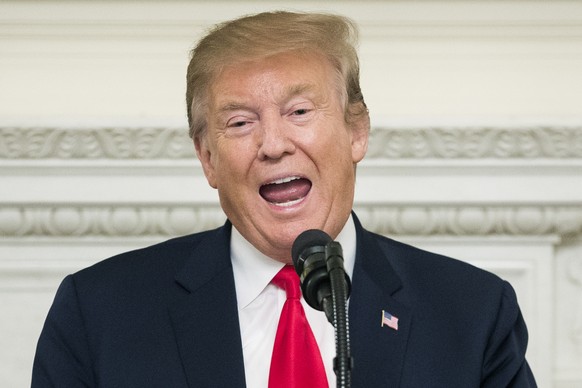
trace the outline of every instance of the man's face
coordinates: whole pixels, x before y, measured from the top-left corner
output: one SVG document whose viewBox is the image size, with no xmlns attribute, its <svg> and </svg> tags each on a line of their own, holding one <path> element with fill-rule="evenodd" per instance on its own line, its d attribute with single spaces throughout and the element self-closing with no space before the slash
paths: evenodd
<svg viewBox="0 0 582 388">
<path fill-rule="evenodd" d="M 366 119 L 354 124 L 347 124 L 344 119 L 343 105 L 338 92 L 335 72 L 328 60 L 318 54 L 308 55 L 289 52 L 259 60 L 239 63 L 223 69 L 211 87 L 208 100 L 208 130 L 205 138 L 196 142 L 196 149 L 209 184 L 218 190 L 221 205 L 227 216 L 244 237 L 263 253 L 279 261 L 291 263 L 291 247 L 296 237 L 306 229 L 322 229 L 335 239 L 345 223 L 352 208 L 355 179 L 355 164 L 363 158 L 367 148 L 368 128 Z"/>
</svg>

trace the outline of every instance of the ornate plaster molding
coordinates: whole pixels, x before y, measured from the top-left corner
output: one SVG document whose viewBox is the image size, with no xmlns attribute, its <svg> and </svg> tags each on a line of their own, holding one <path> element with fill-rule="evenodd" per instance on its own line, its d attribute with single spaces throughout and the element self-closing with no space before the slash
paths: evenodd
<svg viewBox="0 0 582 388">
<path fill-rule="evenodd" d="M 113 128 L 77 129 L 45 128 L 12 128 L 0 128 L 0 159 L 137 159 L 141 160 L 156 159 L 181 159 L 194 157 L 194 148 L 186 129 L 168 128 Z"/>
<path fill-rule="evenodd" d="M 476 236 L 506 235 L 515 236 L 532 236 L 555 235 L 565 238 L 576 236 L 582 233 L 582 206 L 537 206 L 527 205 L 505 206 L 430 206 L 390 206 L 380 205 L 377 206 L 356 207 L 356 211 L 363 224 L 371 230 L 384 235 L 404 235 L 427 236 L 431 235 Z"/>
<path fill-rule="evenodd" d="M 0 234 L 9 238 L 46 237 L 108 238 L 123 237 L 172 236 L 186 234 L 219 226 L 224 222 L 225 217 L 218 205 L 153 205 L 149 206 L 121 205 L 96 206 L 18 205 L 0 208 Z M 424 236 L 439 235 L 462 236 L 493 236 L 497 235 L 530 236 L 558 235 L 564 238 L 582 235 L 582 208 L 578 206 L 460 206 L 393 206 L 389 205 L 361 206 L 354 208 L 363 224 L 372 231 L 387 235 L 407 235 Z"/>
<path fill-rule="evenodd" d="M 379 128 L 372 130 L 372 139 L 366 158 L 413 159 L 435 158 L 440 159 L 473 159 L 477 158 L 516 159 L 550 158 L 554 159 L 575 158 L 582 158 L 582 127 L 539 127 L 517 128 L 477 128 L 473 127 L 465 128 L 434 128 L 403 129 Z"/>
<path fill-rule="evenodd" d="M 582 127 L 529 127 L 521 128 L 457 127 L 437 127 L 404 129 L 380 127 L 372 129 L 367 159 L 472 159 L 483 158 L 506 159 L 571 159 L 582 158 Z M 194 157 L 194 148 L 185 128 L 105 128 L 83 129 L 0 127 L 0 159 L 27 160 L 58 159 L 76 159 L 89 160 L 102 159 L 125 160 L 187 159 Z"/>
<path fill-rule="evenodd" d="M 9 237 L 29 237 L 33 236 L 56 237 L 140 237 L 154 235 L 171 236 L 191 233 L 216 227 L 224 223 L 225 217 L 217 203 L 212 205 L 184 206 L 177 205 L 173 206 L 165 205 L 155 206 L 121 205 L 95 206 L 23 205 L 0 208 L 0 234 Z"/>
</svg>

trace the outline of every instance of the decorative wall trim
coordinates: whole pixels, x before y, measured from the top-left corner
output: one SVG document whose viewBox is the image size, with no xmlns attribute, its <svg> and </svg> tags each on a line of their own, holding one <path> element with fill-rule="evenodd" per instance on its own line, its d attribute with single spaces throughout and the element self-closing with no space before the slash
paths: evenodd
<svg viewBox="0 0 582 388">
<path fill-rule="evenodd" d="M 199 206 L 170 206 L 166 205 L 156 206 L 117 205 L 101 206 L 61 206 L 55 205 L 29 206 L 23 205 L 11 207 L 6 207 L 0 210 L 0 233 L 8 237 L 23 237 L 34 236 L 57 237 L 134 237 L 154 235 L 181 235 L 213 228 L 224 223 L 225 217 L 218 204 Z"/>
<path fill-rule="evenodd" d="M 435 158 L 440 159 L 511 158 L 523 159 L 538 158 L 582 158 L 582 127 L 542 127 L 520 128 L 471 128 L 434 128 L 404 129 L 376 128 L 372 132 L 372 138 L 366 158 L 407 158 L 414 159 Z"/>
<path fill-rule="evenodd" d="M 185 128 L 108 128 L 82 129 L 38 128 L 0 128 L 0 159 L 117 159 L 182 159 L 194 157 L 194 148 Z"/>
<path fill-rule="evenodd" d="M 575 127 L 545 127 L 501 128 L 479 127 L 451 128 L 439 127 L 404 129 L 379 127 L 372 130 L 367 159 L 424 159 L 428 158 L 445 159 L 473 159 L 477 158 L 518 159 L 546 158 L 557 159 L 582 158 L 582 126 Z M 117 160 L 188 159 L 194 157 L 194 150 L 186 128 L 103 128 L 81 129 L 0 127 L 0 159 L 112 159 Z"/>
<path fill-rule="evenodd" d="M 9 238 L 41 237 L 116 238 L 182 235 L 216 227 L 224 223 L 225 217 L 218 204 L 204 205 L 153 205 L 149 206 L 119 205 L 96 206 L 86 205 L 45 205 L 38 206 L 22 204 L 0 208 L 0 234 Z M 427 206 L 356 205 L 355 210 L 364 225 L 372 231 L 387 235 L 410 235 L 419 236 L 440 235 L 463 236 L 491 236 L 495 235 L 528 236 L 556 235 L 565 238 L 582 235 L 582 207 L 578 206 Z"/>
<path fill-rule="evenodd" d="M 356 206 L 356 212 L 364 225 L 377 233 L 388 235 L 413 235 L 418 236 L 441 235 L 464 236 L 488 236 L 493 235 L 530 236 L 557 235 L 563 238 L 573 237 L 582 233 L 582 206 L 534 206 L 528 205 L 506 206 L 390 206 Z"/>
</svg>

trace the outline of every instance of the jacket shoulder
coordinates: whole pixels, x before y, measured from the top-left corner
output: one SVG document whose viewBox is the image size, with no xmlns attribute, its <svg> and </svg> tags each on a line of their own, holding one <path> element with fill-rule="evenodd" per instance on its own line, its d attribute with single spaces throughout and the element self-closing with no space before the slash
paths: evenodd
<svg viewBox="0 0 582 388">
<path fill-rule="evenodd" d="M 140 282 L 153 284 L 173 279 L 176 274 L 195 253 L 196 249 L 210 239 L 214 239 L 224 231 L 224 226 L 216 229 L 174 238 L 146 247 L 124 252 L 98 262 L 71 275 L 72 278 L 77 285 L 85 285 L 89 288 L 95 288 L 96 286 L 109 287 L 117 285 L 126 288 L 135 282 Z"/>
<path fill-rule="evenodd" d="M 404 276 L 413 273 L 415 277 L 441 282 L 449 278 L 453 278 L 462 283 L 465 281 L 469 283 L 476 280 L 490 284 L 498 284 L 499 287 L 503 281 L 499 276 L 485 269 L 478 267 L 470 262 L 455 258 L 442 254 L 433 252 L 420 248 L 376 234 L 370 233 L 373 239 L 377 241 L 381 249 L 399 275 Z"/>
</svg>

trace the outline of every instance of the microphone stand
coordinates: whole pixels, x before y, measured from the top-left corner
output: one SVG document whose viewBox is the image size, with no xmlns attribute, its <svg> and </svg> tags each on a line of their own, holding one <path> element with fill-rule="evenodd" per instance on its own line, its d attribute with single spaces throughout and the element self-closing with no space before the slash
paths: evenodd
<svg viewBox="0 0 582 388">
<path fill-rule="evenodd" d="M 328 320 L 333 324 L 335 330 L 336 348 L 336 358 L 334 358 L 334 371 L 336 375 L 338 388 L 351 388 L 351 372 L 353 361 L 350 353 L 349 326 L 347 307 L 349 280 L 344 270 L 343 261 L 343 255 L 341 246 L 338 242 L 332 241 L 325 246 L 326 265 L 329 275 L 332 295 L 333 313 L 333 318 L 328 315 L 329 308 L 325 309 Z"/>
<path fill-rule="evenodd" d="M 296 239 L 292 248 L 293 264 L 301 280 L 301 288 L 304 298 L 310 306 L 317 310 L 323 310 L 327 319 L 334 327 L 336 346 L 336 356 L 333 361 L 333 368 L 336 375 L 338 388 L 351 388 L 351 370 L 353 366 L 353 360 L 350 353 L 347 301 L 350 292 L 351 282 L 344 269 L 342 248 L 340 243 L 331 240 L 330 236 L 320 230 L 311 229 L 300 234 Z"/>
</svg>

